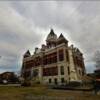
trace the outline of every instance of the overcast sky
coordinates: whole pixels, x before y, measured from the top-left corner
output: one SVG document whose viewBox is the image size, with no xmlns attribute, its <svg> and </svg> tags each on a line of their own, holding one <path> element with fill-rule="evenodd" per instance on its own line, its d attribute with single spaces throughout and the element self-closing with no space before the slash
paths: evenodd
<svg viewBox="0 0 100 100">
<path fill-rule="evenodd" d="M 13 1 L 0 1 L 0 57 L 0 72 L 7 71 L 20 71 L 22 59 L 22 57 L 24 53 L 28 49 L 33 53 L 36 46 L 40 47 L 42 43 L 45 43 L 46 36 L 47 36 L 51 28 L 53 28 L 58 37 L 60 33 L 64 33 L 63 34 L 69 42 L 69 44 L 74 44 L 74 46 L 79 48 L 83 53 L 87 72 L 92 72 L 94 69 L 94 64 L 92 58 L 96 50 L 100 50 L 100 2 L 96 1 L 95 2 L 87 1 L 70 1 L 62 1 L 64 2 L 58 1 L 60 2 L 54 1 L 19 1 L 21 2 Z"/>
</svg>

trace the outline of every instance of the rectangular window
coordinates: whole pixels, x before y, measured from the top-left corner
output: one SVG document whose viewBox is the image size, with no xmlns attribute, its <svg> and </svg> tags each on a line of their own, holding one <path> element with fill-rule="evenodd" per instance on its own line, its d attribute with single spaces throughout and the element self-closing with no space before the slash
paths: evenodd
<svg viewBox="0 0 100 100">
<path fill-rule="evenodd" d="M 53 82 L 51 81 L 53 80 L 49 79 L 49 83 Z"/>
<path fill-rule="evenodd" d="M 81 75 L 81 70 L 79 70 L 79 75 Z"/>
<path fill-rule="evenodd" d="M 66 59 L 69 63 L 69 54 L 67 49 L 66 52 Z"/>
<path fill-rule="evenodd" d="M 34 69 L 33 71 L 33 75 L 31 76 L 36 77 L 38 76 L 38 69 Z"/>
<path fill-rule="evenodd" d="M 68 65 L 68 75 L 70 75 L 70 70 Z"/>
<path fill-rule="evenodd" d="M 84 76 L 84 69 L 82 72 L 82 76 Z"/>
<path fill-rule="evenodd" d="M 55 63 L 57 62 L 57 52 L 55 52 L 44 56 L 43 59 L 44 59 L 43 62 L 44 65 Z"/>
<path fill-rule="evenodd" d="M 58 84 L 57 78 L 54 79 L 55 84 Z"/>
<path fill-rule="evenodd" d="M 64 66 L 61 66 L 60 69 L 61 75 L 64 75 Z"/>
<path fill-rule="evenodd" d="M 63 61 L 64 59 L 64 54 L 63 49 L 61 50 L 59 50 L 59 61 Z"/>
<path fill-rule="evenodd" d="M 64 83 L 65 82 L 64 78 L 61 78 L 61 83 Z"/>
<path fill-rule="evenodd" d="M 43 76 L 53 76 L 58 75 L 58 70 L 57 65 L 56 67 L 44 68 L 43 69 Z"/>
</svg>

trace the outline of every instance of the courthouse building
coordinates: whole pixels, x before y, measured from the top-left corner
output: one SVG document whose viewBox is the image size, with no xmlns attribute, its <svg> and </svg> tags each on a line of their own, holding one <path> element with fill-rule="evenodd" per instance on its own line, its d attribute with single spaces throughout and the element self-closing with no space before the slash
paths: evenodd
<svg viewBox="0 0 100 100">
<path fill-rule="evenodd" d="M 36 47 L 33 55 L 30 54 L 29 49 L 23 56 L 23 61 L 21 73 L 22 77 L 27 78 L 33 80 L 33 82 L 39 82 L 45 84 L 64 84 L 68 83 L 72 81 L 76 81 L 80 82 L 82 78 L 82 77 L 85 73 L 85 71 L 84 60 L 83 55 L 78 48 L 74 47 L 73 45 L 69 46 L 68 45 L 68 40 L 62 35 L 64 34 L 60 34 L 59 38 L 54 32 L 52 28 L 46 39 L 46 44 L 42 44 L 40 49 Z"/>
</svg>

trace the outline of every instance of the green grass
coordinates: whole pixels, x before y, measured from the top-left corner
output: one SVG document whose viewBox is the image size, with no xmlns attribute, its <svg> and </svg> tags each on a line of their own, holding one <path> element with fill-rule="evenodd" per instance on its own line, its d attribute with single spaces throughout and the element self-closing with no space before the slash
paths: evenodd
<svg viewBox="0 0 100 100">
<path fill-rule="evenodd" d="M 73 99 L 71 100 L 98 100 L 100 99 L 100 95 L 95 95 L 91 92 L 83 92 L 75 91 L 59 90 L 53 90 L 49 89 L 45 86 L 37 85 L 38 86 L 28 87 L 20 87 L 6 86 L 2 87 L 4 86 L 1 87 L 0 85 L 0 100 L 35 100 L 35 99 L 31 97 L 43 96 L 56 97 L 62 98 L 60 97 L 68 97 L 66 98 L 72 97 Z M 42 100 L 44 99 L 39 99 Z M 46 98 L 45 100 L 47 100 Z"/>
</svg>

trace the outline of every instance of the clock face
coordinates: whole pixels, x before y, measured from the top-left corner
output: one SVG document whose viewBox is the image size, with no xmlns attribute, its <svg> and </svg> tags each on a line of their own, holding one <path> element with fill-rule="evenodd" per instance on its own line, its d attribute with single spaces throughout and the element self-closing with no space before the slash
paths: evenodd
<svg viewBox="0 0 100 100">
<path fill-rule="evenodd" d="M 37 77 L 38 75 L 38 69 L 34 69 L 36 70 L 33 70 L 33 77 Z"/>
</svg>

